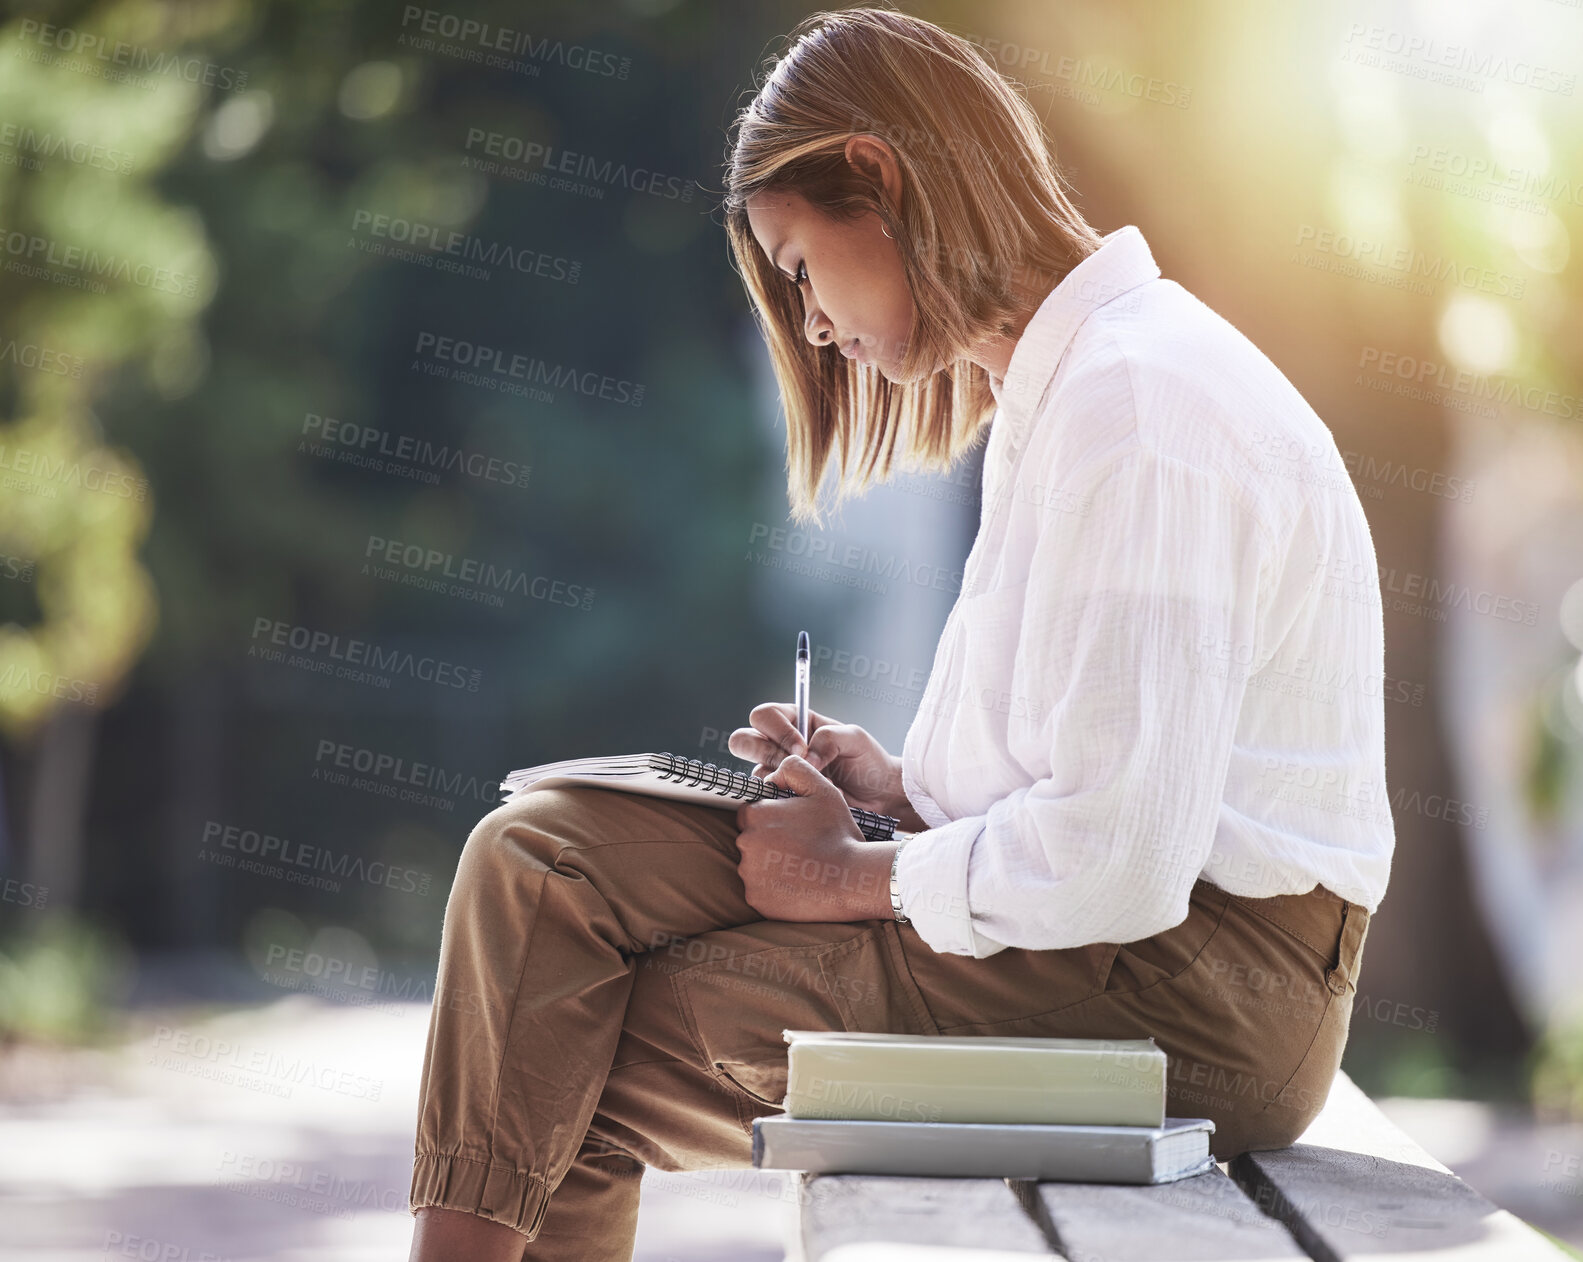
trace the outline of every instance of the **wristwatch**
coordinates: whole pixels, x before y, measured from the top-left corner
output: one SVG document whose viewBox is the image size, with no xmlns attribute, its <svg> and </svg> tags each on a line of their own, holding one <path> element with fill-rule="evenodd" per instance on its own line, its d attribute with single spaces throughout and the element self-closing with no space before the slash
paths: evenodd
<svg viewBox="0 0 1583 1262">
<path fill-rule="evenodd" d="M 898 843 L 893 860 L 890 876 L 890 895 L 894 918 L 900 924 L 912 924 L 910 918 L 903 913 L 901 905 L 898 877 L 898 864 L 902 847 L 906 844 L 905 840 Z"/>
</svg>

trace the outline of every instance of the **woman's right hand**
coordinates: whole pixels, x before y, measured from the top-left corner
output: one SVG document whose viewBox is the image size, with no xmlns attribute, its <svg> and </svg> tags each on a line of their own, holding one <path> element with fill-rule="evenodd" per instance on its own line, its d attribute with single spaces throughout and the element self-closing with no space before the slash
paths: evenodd
<svg viewBox="0 0 1583 1262">
<path fill-rule="evenodd" d="M 900 818 L 902 830 L 916 832 L 928 827 L 909 804 L 902 785 L 900 760 L 889 755 L 876 739 L 863 728 L 809 711 L 809 737 L 806 749 L 797 730 L 795 706 L 790 703 L 770 702 L 754 707 L 749 716 L 751 726 L 734 730 L 728 739 L 728 747 L 733 756 L 756 761 L 751 773 L 761 778 L 776 769 L 788 754 L 799 754 L 841 790 L 850 806 Z"/>
</svg>

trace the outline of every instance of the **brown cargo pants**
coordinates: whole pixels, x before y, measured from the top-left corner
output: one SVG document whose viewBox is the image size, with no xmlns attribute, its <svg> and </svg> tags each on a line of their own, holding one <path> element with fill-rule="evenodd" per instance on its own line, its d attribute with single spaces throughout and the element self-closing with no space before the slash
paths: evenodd
<svg viewBox="0 0 1583 1262">
<path fill-rule="evenodd" d="M 843 923 L 764 921 L 743 898 L 733 812 L 597 788 L 537 789 L 493 810 L 476 825 L 463 848 L 446 912 L 420 1095 L 410 1207 L 445 1206 L 509 1224 L 525 1236 L 523 1259 L 629 1262 L 644 1166 L 670 1171 L 751 1166 L 751 1119 L 777 1112 L 787 1084 L 785 1027 L 967 1036 L 1152 1037 L 1168 1055 L 1168 1116 L 1214 1118 L 1216 1158 L 1292 1143 L 1321 1108 L 1343 1051 L 1369 913 L 1320 887 L 1305 895 L 1241 899 L 1199 879 L 1184 922 L 1148 939 L 1056 950 L 1008 949 L 984 959 L 934 952 L 910 927 L 888 919 Z"/>
</svg>

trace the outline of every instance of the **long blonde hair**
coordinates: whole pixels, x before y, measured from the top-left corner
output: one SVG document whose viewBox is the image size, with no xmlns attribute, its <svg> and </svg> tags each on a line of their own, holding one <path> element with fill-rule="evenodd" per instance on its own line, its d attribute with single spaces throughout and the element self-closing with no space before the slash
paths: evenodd
<svg viewBox="0 0 1583 1262">
<path fill-rule="evenodd" d="M 766 62 L 767 75 L 732 124 L 727 153 L 724 219 L 735 267 L 742 276 L 768 347 L 787 419 L 789 500 L 795 520 L 821 522 L 817 494 L 833 450 L 839 466 L 835 505 L 888 476 L 899 445 L 903 468 L 944 473 L 977 442 L 994 409 L 987 371 L 964 357 L 983 338 L 1012 333 L 1011 318 L 1049 292 L 1102 238 L 1070 202 L 1038 118 L 1022 94 L 968 41 L 922 19 L 887 8 L 858 7 L 811 14 L 790 31 L 786 51 Z M 836 346 L 810 346 L 797 291 L 769 263 L 752 234 L 745 203 L 757 193 L 794 191 L 831 218 L 848 221 L 872 210 L 897 243 L 915 311 L 911 337 L 892 383 L 874 368 L 843 357 Z M 874 135 L 895 151 L 903 182 L 900 214 L 893 214 L 878 184 L 854 170 L 843 153 L 852 135 Z"/>
</svg>

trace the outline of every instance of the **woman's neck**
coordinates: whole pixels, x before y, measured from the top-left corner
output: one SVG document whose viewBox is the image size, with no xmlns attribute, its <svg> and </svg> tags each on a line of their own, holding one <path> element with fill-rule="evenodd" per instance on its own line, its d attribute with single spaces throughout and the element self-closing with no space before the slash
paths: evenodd
<svg viewBox="0 0 1583 1262">
<path fill-rule="evenodd" d="M 1003 379 L 1016 346 L 1043 299 L 1042 295 L 1021 310 L 1003 326 L 1006 331 L 981 341 L 968 356 L 971 361 L 983 368 L 995 379 Z"/>
</svg>

